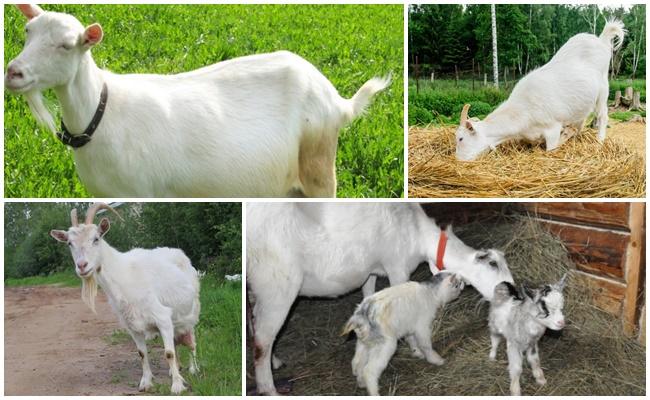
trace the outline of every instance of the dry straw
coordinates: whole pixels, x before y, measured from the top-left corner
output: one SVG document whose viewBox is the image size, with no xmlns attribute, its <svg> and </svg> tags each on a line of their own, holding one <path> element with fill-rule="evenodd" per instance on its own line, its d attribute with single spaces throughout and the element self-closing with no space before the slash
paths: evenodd
<svg viewBox="0 0 650 400">
<path fill-rule="evenodd" d="M 632 198 L 645 197 L 645 161 L 638 149 L 630 149 L 622 142 L 608 138 L 603 145 L 597 141 L 593 130 L 588 129 L 572 138 L 555 151 L 546 152 L 542 146 L 511 142 L 504 144 L 475 161 L 463 162 L 455 160 L 455 127 L 441 127 L 419 128 L 414 127 L 409 130 L 409 197 L 422 198 L 467 197 L 573 198 L 626 197 Z"/>
<path fill-rule="evenodd" d="M 645 395 L 645 348 L 622 333 L 620 320 L 592 306 L 590 300 L 593 294 L 589 288 L 580 285 L 572 274 L 565 292 L 566 297 L 565 314 L 568 324 L 559 336 L 547 335 L 540 341 L 540 357 L 548 382 L 544 387 L 537 386 L 529 368 L 525 366 L 521 382 L 524 395 Z M 487 325 L 488 306 L 473 289 L 466 289 L 458 300 L 447 306 L 432 333 L 433 346 L 448 361 L 440 368 L 412 357 L 406 344 L 402 342 L 380 381 L 381 394 L 414 395 L 504 395 L 510 393 L 504 342 L 499 351 L 497 361 L 492 363 L 488 358 L 490 343 Z M 276 345 L 276 353 L 288 366 L 274 372 L 275 378 L 289 377 L 293 384 L 292 395 L 366 395 L 365 390 L 357 388 L 349 366 L 354 353 L 354 341 L 338 337 L 341 328 L 361 298 L 359 291 L 338 299 L 300 299 Z M 475 222 L 455 228 L 455 232 L 466 242 L 476 247 L 495 247 L 504 250 L 516 282 L 527 282 L 532 286 L 557 281 L 564 272 L 574 268 L 563 243 L 531 218 L 510 216 L 506 213 L 495 213 Z M 415 280 L 430 279 L 430 273 L 423 264 L 414 275 Z M 254 386 L 251 351 L 247 356 L 248 384 Z"/>
</svg>

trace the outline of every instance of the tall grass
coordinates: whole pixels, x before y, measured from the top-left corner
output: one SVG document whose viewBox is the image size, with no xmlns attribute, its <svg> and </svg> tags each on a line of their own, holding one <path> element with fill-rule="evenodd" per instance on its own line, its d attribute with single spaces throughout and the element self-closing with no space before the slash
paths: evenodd
<svg viewBox="0 0 650 400">
<path fill-rule="evenodd" d="M 284 49 L 295 52 L 317 66 L 345 98 L 350 98 L 363 83 L 374 76 L 382 76 L 392 72 L 393 83 L 388 90 L 378 95 L 367 113 L 341 132 L 337 161 L 338 197 L 398 197 L 403 193 L 403 5 L 45 5 L 44 9 L 72 13 L 84 24 L 101 22 L 105 33 L 104 40 L 93 51 L 93 56 L 100 67 L 119 73 L 152 73 L 167 74 L 187 71 L 235 57 Z M 56 140 L 53 135 L 36 125 L 23 98 L 5 94 L 5 197 L 85 197 L 89 195 L 76 175 L 71 151 Z M 13 6 L 6 5 L 4 9 L 5 33 L 5 65 L 21 51 L 24 40 L 24 19 Z M 46 95 L 52 101 L 52 93 Z"/>
<path fill-rule="evenodd" d="M 425 125 L 430 123 L 445 124 L 457 124 L 463 104 L 467 103 L 471 104 L 469 116 L 482 118 L 494 110 L 499 104 L 507 99 L 514 86 L 514 81 L 498 90 L 491 86 L 484 86 L 482 81 L 475 81 L 472 87 L 472 80 L 437 80 L 433 82 L 422 78 L 417 86 L 415 80 L 410 78 L 408 96 L 408 117 L 409 125 Z M 634 90 L 641 92 L 641 101 L 645 103 L 645 79 L 619 79 L 610 81 L 610 100 L 613 101 L 615 90 L 624 91 L 626 86 L 633 86 Z"/>
</svg>

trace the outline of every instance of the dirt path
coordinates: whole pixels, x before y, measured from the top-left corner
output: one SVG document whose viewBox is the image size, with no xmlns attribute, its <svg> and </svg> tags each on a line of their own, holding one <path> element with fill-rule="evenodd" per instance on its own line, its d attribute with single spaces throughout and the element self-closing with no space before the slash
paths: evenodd
<svg viewBox="0 0 650 400">
<path fill-rule="evenodd" d="M 120 328 L 102 292 L 98 294 L 96 306 L 97 315 L 93 314 L 80 299 L 80 288 L 64 288 L 53 286 L 5 288 L 5 395 L 132 395 L 138 393 L 137 387 L 141 374 L 140 362 L 134 345 L 129 338 L 122 337 L 112 343 L 109 338 L 114 331 Z M 161 370 L 157 352 L 151 354 L 153 374 L 161 379 L 167 378 L 166 370 Z"/>
</svg>

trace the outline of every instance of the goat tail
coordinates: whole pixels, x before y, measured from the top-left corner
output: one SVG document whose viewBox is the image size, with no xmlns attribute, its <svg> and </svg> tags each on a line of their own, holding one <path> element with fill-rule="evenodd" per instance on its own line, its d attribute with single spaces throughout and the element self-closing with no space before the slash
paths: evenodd
<svg viewBox="0 0 650 400">
<path fill-rule="evenodd" d="M 368 320 L 362 316 L 361 316 L 356 313 L 347 321 L 341 332 L 340 336 L 344 336 L 348 334 L 354 330 L 358 340 L 362 340 L 367 339 L 370 335 L 370 324 Z"/>
<path fill-rule="evenodd" d="M 378 77 L 373 78 L 366 82 L 355 94 L 349 101 L 350 101 L 352 107 L 350 120 L 352 120 L 363 114 L 370 103 L 373 96 L 377 93 L 387 88 L 390 84 L 392 80 L 391 73 L 387 76 L 382 78 Z"/>
<path fill-rule="evenodd" d="M 91 309 L 94 314 L 96 314 L 95 304 L 95 300 L 97 293 L 97 283 L 94 277 L 94 274 L 92 274 L 87 278 L 82 278 L 82 294 L 81 292 L 82 301 Z"/>
<path fill-rule="evenodd" d="M 617 19 L 610 19 L 606 24 L 600 36 L 601 39 L 609 45 L 612 45 L 614 51 L 618 50 L 622 46 L 624 37 L 626 33 L 623 22 Z"/>
</svg>

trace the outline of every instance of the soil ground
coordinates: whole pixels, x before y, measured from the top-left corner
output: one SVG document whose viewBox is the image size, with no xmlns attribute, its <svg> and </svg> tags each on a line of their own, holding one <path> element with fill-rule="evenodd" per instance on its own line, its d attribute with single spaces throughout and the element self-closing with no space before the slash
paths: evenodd
<svg viewBox="0 0 650 400">
<path fill-rule="evenodd" d="M 66 288 L 54 286 L 5 288 L 5 395 L 131 395 L 138 394 L 137 386 L 141 376 L 141 365 L 135 346 L 127 334 L 115 332 L 120 329 L 117 319 L 112 312 L 104 294 L 100 290 L 96 300 L 96 316 L 80 299 L 80 288 Z M 149 348 L 150 358 L 155 379 L 168 379 L 166 368 L 161 365 L 162 356 L 159 348 Z"/>
</svg>

